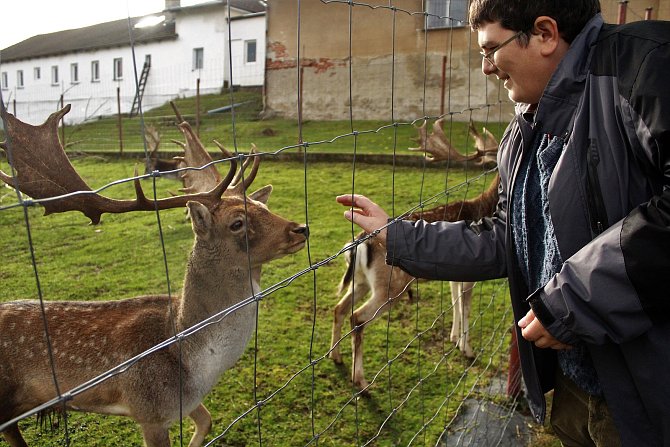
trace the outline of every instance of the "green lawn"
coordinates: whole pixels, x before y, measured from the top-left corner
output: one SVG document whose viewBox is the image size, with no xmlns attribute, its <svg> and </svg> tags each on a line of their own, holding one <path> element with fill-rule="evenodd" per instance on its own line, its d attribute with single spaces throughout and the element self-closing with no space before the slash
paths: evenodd
<svg viewBox="0 0 670 447">
<path fill-rule="evenodd" d="M 262 288 L 307 271 L 260 301 L 258 332 L 235 367 L 226 372 L 204 402 L 214 417 L 214 427 L 208 441 L 220 435 L 214 446 L 290 445 L 359 446 L 433 445 L 466 396 L 477 395 L 492 378 L 505 375 L 511 318 L 505 280 L 479 283 L 473 301 L 470 331 L 477 358 L 470 363 L 447 341 L 451 322 L 451 304 L 447 283 L 419 281 L 419 299 L 411 303 L 404 300 L 366 330 L 366 370 L 369 381 L 378 373 L 369 398 L 357 398 L 349 380 L 350 346 L 348 336 L 341 342 L 345 363 L 340 367 L 327 359 L 336 289 L 345 264 L 340 256 L 325 264 L 358 230 L 342 218 L 343 209 L 333 201 L 336 194 L 364 192 L 394 214 L 400 214 L 427 200 L 427 206 L 478 195 L 495 175 L 477 170 L 433 169 L 327 162 L 310 157 L 307 163 L 277 161 L 274 156 L 265 156 L 253 189 L 271 183 L 275 189 L 268 205 L 276 213 L 311 226 L 308 249 L 269 264 L 263 271 Z M 4 256 L 0 276 L 0 301 L 37 297 L 37 284 L 44 300 L 108 300 L 150 293 L 179 293 L 192 233 L 182 210 L 161 211 L 159 228 L 155 212 L 104 215 L 100 225 L 90 226 L 86 217 L 76 212 L 44 216 L 40 207 L 12 207 L 17 198 L 9 188 L 0 191 L 0 247 Z M 132 421 L 116 417 L 67 413 L 67 435 L 70 445 L 116 447 L 142 444 L 138 428 Z M 372 153 L 405 152 L 416 132 L 409 126 L 400 126 L 311 146 L 308 150 Z M 253 140 L 262 150 L 273 151 L 296 143 L 297 123 L 282 120 L 260 121 L 241 110 L 239 117 L 249 118 L 236 126 L 239 147 Z M 133 175 L 134 165 L 143 163 L 139 152 L 136 159 L 93 156 L 74 157 L 73 164 L 93 189 Z M 66 445 L 64 421 L 55 432 L 38 428 L 32 418 L 21 423 L 30 446 Z M 315 142 L 346 134 L 349 123 L 304 123 L 302 140 Z M 106 150 L 93 144 L 110 123 L 100 122 L 72 129 L 69 138 L 82 140 L 70 150 Z M 231 148 L 231 126 L 218 116 L 202 123 L 203 141 L 215 137 Z M 132 184 L 124 183 L 106 189 L 103 194 L 118 198 L 133 198 Z M 179 183 L 160 178 L 156 182 L 159 197 L 178 190 Z M 466 142 L 465 125 L 453 122 L 454 135 Z M 172 429 L 173 445 L 179 445 L 179 424 Z M 358 123 L 361 129 L 375 129 L 384 123 Z M 184 422 L 184 446 L 190 436 L 190 423 Z M 144 179 L 144 190 L 151 195 L 152 182 Z M 8 173 L 7 162 L 0 160 L 0 168 Z M 186 115 L 186 102 L 179 109 Z"/>
</svg>

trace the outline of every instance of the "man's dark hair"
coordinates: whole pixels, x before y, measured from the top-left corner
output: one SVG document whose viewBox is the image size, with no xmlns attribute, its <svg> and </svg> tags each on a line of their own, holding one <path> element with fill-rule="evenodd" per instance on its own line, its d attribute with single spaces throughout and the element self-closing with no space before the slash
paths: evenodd
<svg viewBox="0 0 670 447">
<path fill-rule="evenodd" d="M 472 0 L 469 9 L 469 21 L 473 30 L 477 30 L 482 24 L 500 22 L 502 27 L 513 31 L 523 31 L 527 33 L 532 29 L 535 19 L 540 16 L 549 16 L 556 20 L 561 37 L 569 43 L 575 38 L 590 19 L 601 11 L 599 0 Z"/>
</svg>

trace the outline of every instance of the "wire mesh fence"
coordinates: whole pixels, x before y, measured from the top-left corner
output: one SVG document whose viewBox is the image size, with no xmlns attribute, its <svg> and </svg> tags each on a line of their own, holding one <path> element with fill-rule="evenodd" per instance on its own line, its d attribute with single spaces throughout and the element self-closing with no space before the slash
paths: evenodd
<svg viewBox="0 0 670 447">
<path fill-rule="evenodd" d="M 282 25 L 289 32 L 292 49 L 272 59 L 280 67 L 266 79 L 266 89 L 230 87 L 212 95 L 178 98 L 169 92 L 140 116 L 106 116 L 56 128 L 75 169 L 96 193 L 120 199 L 134 198 L 133 182 L 141 182 L 148 198 L 168 197 L 178 186 L 161 173 L 134 174 L 128 160 L 104 155 L 129 154 L 141 159 L 149 154 L 148 128 L 158 128 L 161 149 L 170 155 L 181 151 L 184 138 L 168 100 L 176 102 L 180 114 L 209 149 L 212 138 L 220 141 L 232 154 L 213 153 L 211 166 L 224 173 L 231 162 L 262 159 L 257 180 L 274 184 L 270 209 L 306 224 L 310 233 L 304 251 L 273 262 L 257 278 L 249 258 L 239 259 L 239 270 L 260 283 L 234 303 L 212 311 L 209 316 L 173 332 L 148 349 L 137 348 L 134 354 L 92 374 L 72 388 L 63 388 L 68 371 L 57 370 L 58 356 L 72 354 L 60 345 L 61 351 L 52 351 L 61 335 L 49 331 L 49 301 L 107 301 L 133 295 L 160 294 L 179 300 L 192 233 L 181 211 L 105 214 L 102 225 L 86 226 L 70 213 L 42 216 L 37 206 L 73 196 L 84 200 L 91 192 L 74 191 L 42 200 L 8 188 L 0 200 L 3 252 L 6 260 L 0 276 L 6 285 L 0 299 L 37 298 L 44 324 L 34 328 L 29 336 L 46 340 L 47 375 L 38 375 L 44 404 L 1 414 L 0 429 L 9 433 L 16 422 L 31 445 L 138 445 L 142 442 L 137 426 L 128 419 L 70 412 L 89 393 L 141 368 L 150 368 L 152 359 L 169 353 L 181 359 L 181 349 L 203 333 L 224 333 L 245 312 L 252 315 L 251 339 L 239 358 L 215 383 L 203 402 L 212 415 L 212 430 L 204 445 L 524 445 L 532 436 L 522 416 L 524 404 L 511 329 L 513 320 L 505 280 L 476 283 L 465 330 L 453 340 L 454 302 L 447 282 L 414 280 L 407 285 L 413 299 L 388 296 L 375 312 L 376 319 L 365 323 L 365 370 L 370 385 L 362 388 L 351 384 L 351 340 L 362 327 L 348 325 L 332 345 L 333 308 L 339 298 L 334 291 L 345 269 L 344 258 L 364 242 L 356 238 L 357 230 L 343 219 L 334 198 L 337 193 L 363 193 L 373 195 L 397 218 L 482 194 L 495 177 L 495 169 L 454 162 L 430 163 L 422 155 L 405 151 L 415 145 L 418 125 L 442 118 L 446 135 L 466 155 L 474 147 L 466 122 L 475 119 L 477 128 L 483 124 L 500 138 L 508 106 L 493 90 L 470 74 L 478 69 L 468 31 L 443 28 L 442 35 L 451 35 L 436 50 L 427 43 L 432 37 L 426 19 L 452 20 L 448 15 L 426 14 L 422 2 L 281 1 L 293 20 L 282 22 L 286 9 L 269 5 L 266 20 L 273 33 Z M 344 121 L 319 120 L 320 92 L 327 83 L 317 77 L 319 53 L 308 44 L 304 29 L 327 27 L 324 17 L 343 17 L 339 69 L 328 96 L 344 96 Z M 168 414 L 167 408 L 178 407 L 178 416 L 171 421 L 172 445 L 187 445 L 195 427 L 185 419 L 194 407 L 185 407 L 183 389 L 191 384 L 186 377 L 211 374 L 203 365 L 193 370 L 178 360 L 170 374 L 182 393 L 147 397 L 145 407 Z M 361 18 L 388 25 L 387 33 L 375 37 L 384 44 L 379 55 L 372 52 L 371 59 L 384 62 L 376 67 L 378 88 L 366 89 L 370 82 L 355 64 L 361 61 L 354 43 Z M 413 58 L 401 57 L 401 31 L 407 18 L 424 25 L 413 31 L 415 43 L 424 53 Z M 27 336 L 13 331 L 7 316 L 0 318 L 4 357 Z M 110 324 L 91 315 L 86 334 L 69 334 L 72 343 L 99 351 L 89 332 Z M 16 171 L 9 164 L 19 143 L 8 137 L 1 169 L 19 184 Z M 141 422 L 150 416 L 127 413 L 125 406 L 112 403 L 93 409 L 102 413 L 128 415 Z M 31 420 L 36 414 L 42 422 L 55 409 L 55 417 L 48 424 L 55 432 L 34 426 Z M 474 350 L 468 357 L 456 347 L 466 333 Z M 399 100 L 396 96 L 405 82 L 419 93 Z M 373 100 L 386 117 L 366 112 L 366 101 Z M 330 359 L 335 346 L 345 354 L 343 364 Z M 446 82 L 449 70 L 459 68 L 458 82 Z M 204 168 L 177 168 L 178 173 L 198 172 Z M 96 101 L 112 100 L 108 93 L 96 95 Z M 258 152 L 250 153 L 251 142 L 258 146 Z M 0 370 L 8 378 L 11 365 Z M 4 365 L 21 362 L 3 358 Z M 293 101 L 292 111 L 281 111 Z"/>
</svg>

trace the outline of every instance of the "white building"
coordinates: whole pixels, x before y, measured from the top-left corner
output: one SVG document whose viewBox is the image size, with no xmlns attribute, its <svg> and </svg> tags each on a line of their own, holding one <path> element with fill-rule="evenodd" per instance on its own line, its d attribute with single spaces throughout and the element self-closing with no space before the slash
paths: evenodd
<svg viewBox="0 0 670 447">
<path fill-rule="evenodd" d="M 166 0 L 165 9 L 156 14 L 104 23 L 82 28 L 38 35 L 4 49 L 0 53 L 0 84 L 3 99 L 9 111 L 27 123 L 39 124 L 63 103 L 73 105 L 65 120 L 70 124 L 117 113 L 136 113 L 138 92 L 142 98 L 142 109 L 147 110 L 176 97 L 194 96 L 198 88 L 201 94 L 214 93 L 229 85 L 258 86 L 263 84 L 265 63 L 265 2 L 257 0 L 216 0 L 190 6 L 180 6 L 179 0 Z"/>
</svg>

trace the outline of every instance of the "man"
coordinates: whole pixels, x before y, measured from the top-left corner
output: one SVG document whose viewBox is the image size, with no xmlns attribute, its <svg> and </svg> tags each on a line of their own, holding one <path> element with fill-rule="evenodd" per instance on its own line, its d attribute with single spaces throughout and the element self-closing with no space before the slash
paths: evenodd
<svg viewBox="0 0 670 447">
<path fill-rule="evenodd" d="M 670 87 L 670 22 L 639 22 L 622 26 L 603 24 L 598 0 L 473 0 L 468 15 L 482 51 L 482 71 L 501 80 L 517 110 L 501 141 L 498 160 L 501 183 L 497 215 L 476 223 L 434 223 L 399 221 L 379 231 L 378 237 L 387 245 L 387 262 L 400 267 L 413 275 L 431 279 L 476 281 L 508 276 L 517 329 L 522 369 L 532 413 L 540 423 L 546 415 L 545 393 L 554 389 L 551 423 L 565 446 L 670 446 L 670 280 Z M 389 215 L 364 196 L 342 195 L 337 202 L 353 208 L 344 215 L 370 233 L 385 226 Z"/>
</svg>

